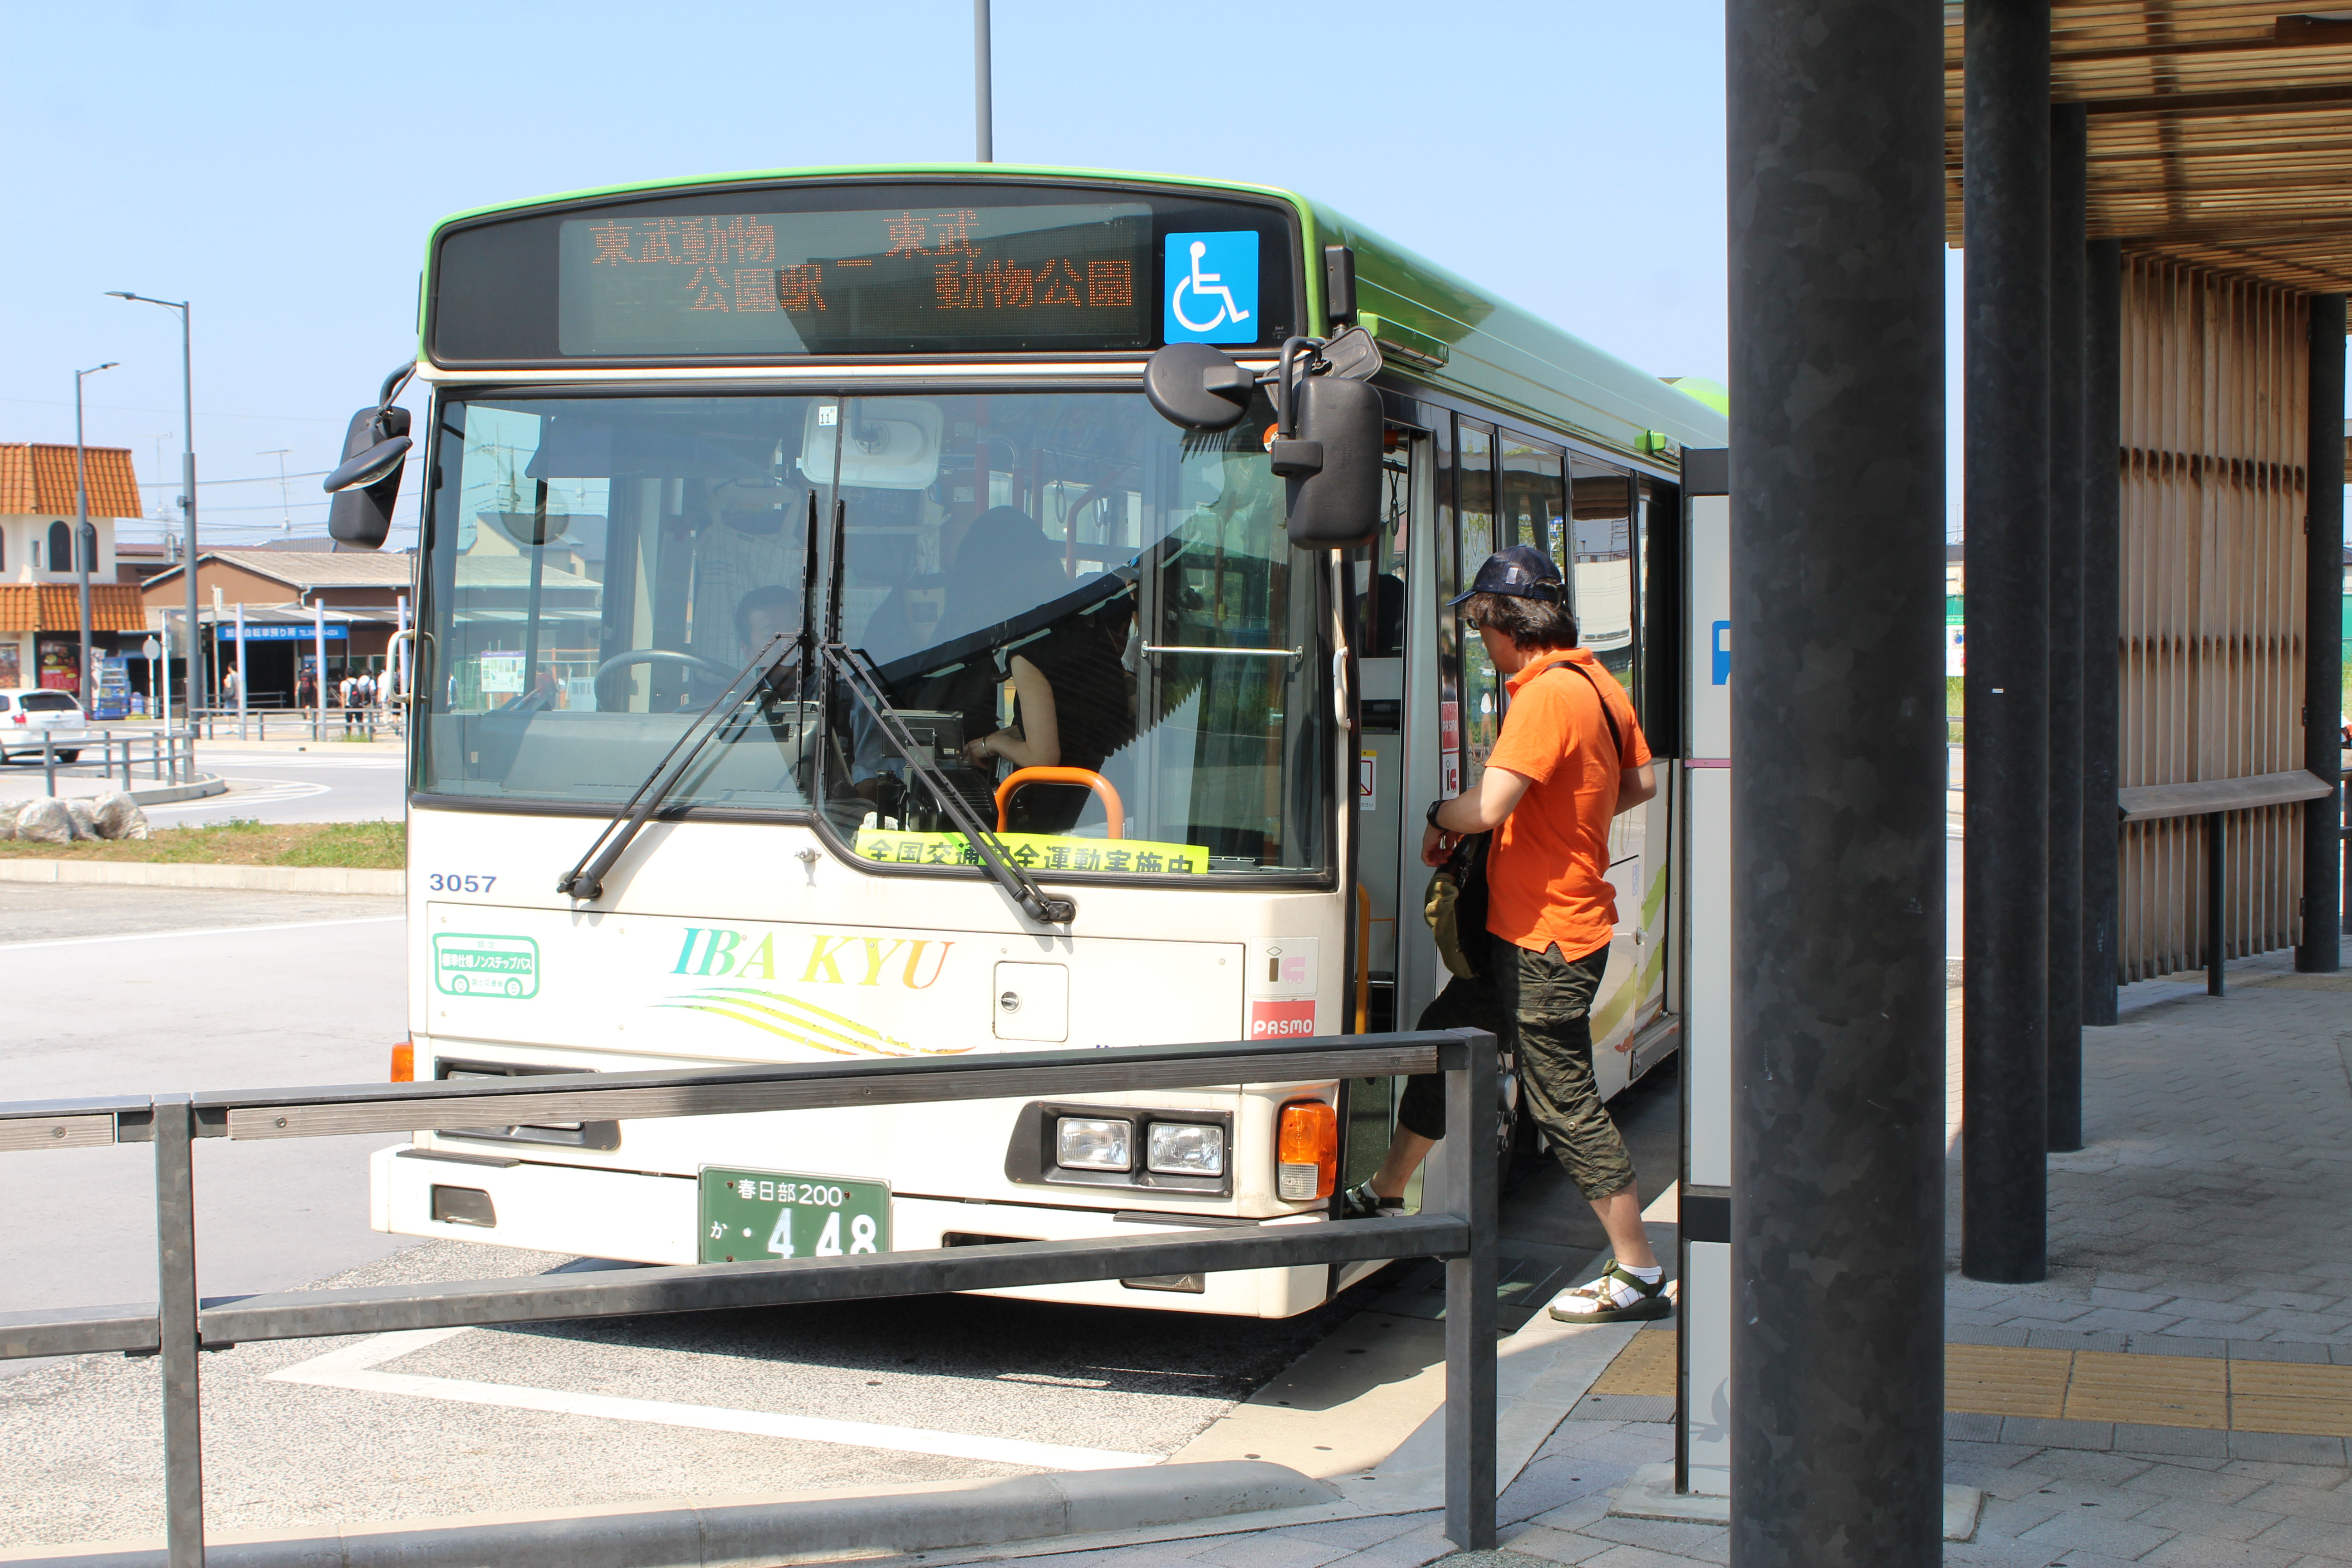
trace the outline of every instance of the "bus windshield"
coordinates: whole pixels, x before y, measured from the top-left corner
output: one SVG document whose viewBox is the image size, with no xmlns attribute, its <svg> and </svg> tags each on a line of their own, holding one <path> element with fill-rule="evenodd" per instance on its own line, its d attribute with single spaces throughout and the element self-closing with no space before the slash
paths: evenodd
<svg viewBox="0 0 2352 1568">
<path fill-rule="evenodd" d="M 803 629 L 805 552 L 816 552 L 818 636 L 837 602 L 841 643 L 870 668 L 898 722 L 884 725 L 837 680 L 802 682 L 796 662 L 753 690 L 667 795 L 667 807 L 816 813 L 855 854 L 899 866 L 971 864 L 977 859 L 890 735 L 905 735 L 1036 875 L 1321 872 L 1329 854 L 1328 663 L 1314 556 L 1292 552 L 1282 528 L 1283 491 L 1260 443 L 1270 408 L 1216 437 L 1178 432 L 1132 393 L 901 395 L 496 397 L 441 404 L 422 597 L 419 689 L 430 707 L 417 746 L 415 787 L 425 794 L 530 805 L 618 807 L 762 644 Z M 1017 780 L 999 811 L 998 787 L 1020 769 L 1064 770 Z M 832 560 L 837 508 L 845 548 Z"/>
</svg>

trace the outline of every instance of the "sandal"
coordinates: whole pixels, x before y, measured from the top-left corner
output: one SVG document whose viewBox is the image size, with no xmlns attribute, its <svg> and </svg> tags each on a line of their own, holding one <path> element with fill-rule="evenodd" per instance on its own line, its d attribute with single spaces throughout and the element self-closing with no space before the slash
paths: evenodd
<svg viewBox="0 0 2352 1568">
<path fill-rule="evenodd" d="M 1405 1210 L 1402 1197 L 1381 1197 L 1375 1194 L 1368 1182 L 1346 1190 L 1343 1195 L 1343 1217 L 1352 1219 L 1402 1215 Z"/>
<path fill-rule="evenodd" d="M 1560 1292 L 1549 1305 L 1549 1316 L 1556 1321 L 1573 1323 L 1600 1323 L 1659 1320 L 1671 1316 L 1675 1308 L 1663 1270 L 1657 1282 L 1644 1282 L 1612 1258 L 1599 1277 L 1590 1283 Z"/>
</svg>

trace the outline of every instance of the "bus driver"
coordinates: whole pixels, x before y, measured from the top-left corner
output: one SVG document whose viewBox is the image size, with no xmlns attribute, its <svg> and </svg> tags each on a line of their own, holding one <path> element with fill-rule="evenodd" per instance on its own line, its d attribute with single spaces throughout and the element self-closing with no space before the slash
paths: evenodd
<svg viewBox="0 0 2352 1568">
<path fill-rule="evenodd" d="M 1579 643 L 1559 570 L 1541 548 L 1517 544 L 1490 556 L 1455 605 L 1478 633 L 1512 700 L 1478 788 L 1430 807 L 1422 858 L 1442 866 L 1462 836 L 1490 830 L 1486 939 L 1475 978 L 1454 977 L 1422 1014 L 1418 1028 L 1478 1027 L 1516 1041 L 1520 1079 L 1534 1121 L 1604 1227 L 1614 1252 L 1600 1279 L 1556 1297 L 1549 1315 L 1564 1321 L 1598 1322 L 1663 1318 L 1671 1312 L 1660 1267 L 1643 1229 L 1634 1167 L 1594 1081 L 1590 1011 L 1604 973 L 1616 913 L 1607 873 L 1612 820 L 1656 795 L 1651 755 L 1623 688 Z M 1399 1107 L 1399 1127 L 1381 1168 L 1346 1197 L 1351 1215 L 1400 1212 L 1406 1182 L 1444 1129 L 1443 1077 L 1433 1074 L 1412 1078 Z"/>
</svg>

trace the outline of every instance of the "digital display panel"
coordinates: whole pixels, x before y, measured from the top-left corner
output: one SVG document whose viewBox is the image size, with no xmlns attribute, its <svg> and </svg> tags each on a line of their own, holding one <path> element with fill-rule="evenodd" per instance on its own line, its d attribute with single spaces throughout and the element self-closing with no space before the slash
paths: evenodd
<svg viewBox="0 0 2352 1568">
<path fill-rule="evenodd" d="M 455 224 L 436 237 L 427 342 L 437 363 L 516 364 L 609 361 L 761 359 L 785 355 L 1137 352 L 1182 338 L 1244 347 L 1277 344 L 1298 318 L 1291 216 L 1279 205 L 1187 193 L 1061 188 L 980 181 L 752 186 L 583 204 Z"/>
<path fill-rule="evenodd" d="M 561 227 L 561 350 L 567 355 L 599 356 L 672 353 L 852 353 L 864 343 L 966 338 L 1018 339 L 1044 347 L 1083 342 L 1097 347 L 1148 347 L 1157 322 L 1150 206 L 1141 202 L 1071 205 L 573 218 Z"/>
</svg>

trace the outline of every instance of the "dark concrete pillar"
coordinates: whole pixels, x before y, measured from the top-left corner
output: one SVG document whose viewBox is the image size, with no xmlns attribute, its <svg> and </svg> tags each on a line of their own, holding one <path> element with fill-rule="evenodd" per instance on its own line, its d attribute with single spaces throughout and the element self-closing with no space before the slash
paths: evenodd
<svg viewBox="0 0 2352 1568">
<path fill-rule="evenodd" d="M 2086 245 L 2084 395 L 2083 412 L 2083 809 L 2082 1024 L 2112 1026 L 2116 1018 L 2120 825 L 2118 820 L 2121 569 L 2121 241 L 2103 238 Z"/>
<path fill-rule="evenodd" d="M 2049 626 L 2048 724 L 2047 1145 L 2053 1152 L 2082 1148 L 2081 1005 L 2083 857 L 2083 533 L 2087 112 L 2081 104 L 2061 104 L 2051 108 L 2051 230 Z"/>
<path fill-rule="evenodd" d="M 1965 524 L 1969 552 L 1964 935 L 1963 1271 L 1974 1279 L 2039 1280 L 2046 1274 L 2047 984 L 2049 450 L 2050 222 L 2049 0 L 1969 0 L 1966 16 L 1963 173 L 1966 310 Z"/>
<path fill-rule="evenodd" d="M 1934 8 L 1851 0 L 1730 0 L 1727 20 L 1733 642 L 1731 1563 L 1737 1568 L 1921 1568 L 1940 1563 L 1944 760 L 1938 572 L 1944 492 L 1941 14 Z"/>
<path fill-rule="evenodd" d="M 2342 707 L 2342 630 L 2344 437 L 2347 307 L 2344 294 L 2312 296 L 2309 324 L 2306 554 L 2305 768 L 2332 782 L 2337 778 Z M 2342 928 L 2342 784 L 2329 795 L 2307 804 L 2304 825 L 2302 939 L 2296 950 L 2296 969 L 2306 972 L 2334 972 L 2339 968 Z"/>
</svg>

